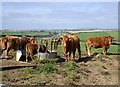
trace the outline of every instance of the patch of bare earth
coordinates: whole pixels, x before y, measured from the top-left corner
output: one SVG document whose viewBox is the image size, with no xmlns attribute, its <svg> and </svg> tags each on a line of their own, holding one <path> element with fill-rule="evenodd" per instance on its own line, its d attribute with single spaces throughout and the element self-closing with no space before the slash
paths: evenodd
<svg viewBox="0 0 120 87">
<path fill-rule="evenodd" d="M 81 84 L 90 85 L 118 85 L 118 55 L 108 55 L 105 57 L 96 59 L 94 58 L 86 62 L 76 62 L 76 64 L 80 67 L 76 70 L 70 71 L 65 72 L 65 71 L 61 73 L 54 73 L 49 75 L 41 74 L 36 76 L 38 77 L 33 76 L 33 77 L 31 76 L 27 78 L 23 78 L 20 73 L 21 73 L 20 69 L 12 69 L 1 71 L 2 78 L 2 82 L 3 84 L 14 85 L 27 85 L 25 84 L 34 85 L 38 84 L 43 85 L 53 85 L 51 84 L 60 85 L 70 84 L 83 85 Z M 10 60 L 2 59 L 2 66 L 13 65 L 26 65 L 25 63 L 21 63 L 17 62 L 14 60 Z M 58 66 L 58 70 L 62 68 L 61 67 L 67 62 L 62 62 L 61 64 L 59 63 L 55 64 Z M 74 75 L 77 75 L 75 78 Z M 79 79 L 78 77 L 79 75 Z"/>
</svg>

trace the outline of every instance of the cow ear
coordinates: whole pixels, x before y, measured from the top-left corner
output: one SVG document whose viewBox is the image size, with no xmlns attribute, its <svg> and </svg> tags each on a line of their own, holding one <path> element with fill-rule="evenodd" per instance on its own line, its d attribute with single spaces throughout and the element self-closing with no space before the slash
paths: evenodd
<svg viewBox="0 0 120 87">
<path fill-rule="evenodd" d="M 111 38 L 114 39 L 114 37 Z"/>
<path fill-rule="evenodd" d="M 7 42 L 8 41 L 12 41 L 13 40 L 12 37 L 6 37 Z"/>
<path fill-rule="evenodd" d="M 109 37 L 113 39 L 115 38 L 111 36 L 110 36 Z"/>
<path fill-rule="evenodd" d="M 63 36 L 62 35 L 59 39 L 59 40 L 63 40 Z"/>
<path fill-rule="evenodd" d="M 68 40 L 71 41 L 71 37 L 68 37 Z"/>
<path fill-rule="evenodd" d="M 5 42 L 9 41 L 7 37 L 5 37 Z"/>
</svg>

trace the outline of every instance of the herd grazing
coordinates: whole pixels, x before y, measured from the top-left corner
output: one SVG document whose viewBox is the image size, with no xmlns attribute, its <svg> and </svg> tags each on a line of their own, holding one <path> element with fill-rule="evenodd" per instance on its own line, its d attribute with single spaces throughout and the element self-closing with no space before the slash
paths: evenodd
<svg viewBox="0 0 120 87">
<path fill-rule="evenodd" d="M 36 52 L 40 52 L 44 53 L 48 51 L 46 51 L 46 46 L 44 44 L 40 44 L 39 47 L 37 43 L 35 43 L 36 38 L 32 36 L 30 37 L 24 36 L 20 37 L 16 37 L 8 35 L 3 37 L 0 40 L 0 46 L 1 54 L 5 51 L 7 57 L 9 52 L 12 49 L 16 50 L 20 50 L 22 49 L 26 50 L 26 62 L 28 62 L 28 56 L 30 56 L 33 61 L 33 55 L 36 54 L 38 53 Z M 64 54 L 66 58 L 66 61 L 71 61 L 71 60 L 75 61 L 75 53 L 77 48 L 78 54 L 78 60 L 82 59 L 81 58 L 81 48 L 82 48 L 80 44 L 80 38 L 74 35 L 66 35 L 64 36 L 59 37 L 61 38 L 57 38 L 57 46 L 59 42 L 59 44 L 61 44 Z M 109 47 L 112 42 L 113 37 L 109 36 L 98 36 L 100 37 L 96 36 L 98 37 L 87 37 L 85 41 L 85 45 L 87 54 L 90 56 L 91 56 L 91 47 L 98 48 L 102 48 L 103 50 L 103 54 L 106 55 L 107 53 L 107 49 L 109 49 Z M 73 53 L 73 58 L 71 58 L 71 53 Z M 54 40 L 52 43 L 54 44 Z M 46 41 L 41 41 L 44 42 Z"/>
</svg>

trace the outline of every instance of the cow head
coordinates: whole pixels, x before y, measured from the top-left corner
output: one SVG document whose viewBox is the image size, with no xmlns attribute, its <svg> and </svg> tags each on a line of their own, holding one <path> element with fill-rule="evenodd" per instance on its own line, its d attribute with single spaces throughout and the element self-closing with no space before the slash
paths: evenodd
<svg viewBox="0 0 120 87">
<path fill-rule="evenodd" d="M 5 50 L 7 48 L 7 44 L 8 40 L 7 37 L 2 37 L 1 42 L 1 46 L 2 50 Z"/>
<path fill-rule="evenodd" d="M 108 39 L 109 44 L 111 44 L 113 39 L 113 38 L 114 37 L 110 36 L 105 37 Z"/>
<path fill-rule="evenodd" d="M 62 36 L 61 40 L 62 38 L 62 44 L 64 47 L 68 47 L 71 40 L 72 39 L 68 36 Z"/>
<path fill-rule="evenodd" d="M 28 41 L 31 43 L 35 43 L 36 38 L 32 36 L 28 38 Z"/>
<path fill-rule="evenodd" d="M 52 40 L 52 44 L 53 44 L 57 43 L 55 44 L 60 45 L 62 41 L 62 38 L 54 38 L 56 39 Z"/>
</svg>

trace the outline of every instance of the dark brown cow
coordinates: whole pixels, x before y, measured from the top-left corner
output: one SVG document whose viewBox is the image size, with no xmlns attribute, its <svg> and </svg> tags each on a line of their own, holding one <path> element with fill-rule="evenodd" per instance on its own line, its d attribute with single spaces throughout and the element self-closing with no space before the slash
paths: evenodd
<svg viewBox="0 0 120 87">
<path fill-rule="evenodd" d="M 29 54 L 31 58 L 33 61 L 33 55 L 36 54 L 37 54 L 38 46 L 38 44 L 32 43 L 27 43 L 26 48 L 26 62 L 28 62 L 28 58 Z M 40 44 L 39 52 L 45 53 L 44 52 L 46 51 L 46 47 L 42 44 Z"/>
<path fill-rule="evenodd" d="M 76 36 L 71 35 L 69 36 L 64 36 L 60 39 L 62 39 L 62 47 L 64 51 L 64 53 L 66 57 L 66 61 L 72 60 L 70 59 L 71 53 L 72 51 L 73 53 L 73 60 L 75 60 L 75 56 L 76 48 L 78 49 L 79 56 L 79 60 L 81 58 L 81 54 L 80 45 L 80 39 Z"/>
<path fill-rule="evenodd" d="M 0 38 L 0 57 L 2 54 L 2 40 Z"/>
<path fill-rule="evenodd" d="M 86 40 L 86 44 L 85 42 L 86 48 L 86 52 L 87 50 L 89 57 L 91 55 L 90 51 L 91 47 L 98 48 L 102 48 L 103 50 L 103 54 L 106 55 L 107 51 L 107 50 L 109 47 L 109 46 L 112 42 L 113 37 L 109 36 L 102 36 L 98 37 L 87 37 Z"/>
<path fill-rule="evenodd" d="M 8 52 L 12 49 L 17 50 L 21 49 L 25 49 L 27 43 L 32 41 L 30 41 L 30 38 L 24 37 L 20 37 L 8 36 L 4 36 L 6 37 L 2 37 L 2 42 L 1 46 L 2 50 L 6 50 L 6 56 L 8 56 Z"/>
</svg>

